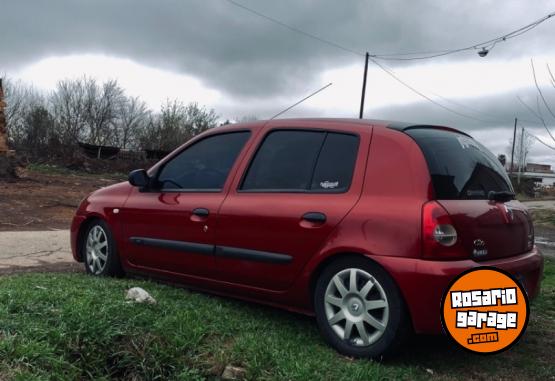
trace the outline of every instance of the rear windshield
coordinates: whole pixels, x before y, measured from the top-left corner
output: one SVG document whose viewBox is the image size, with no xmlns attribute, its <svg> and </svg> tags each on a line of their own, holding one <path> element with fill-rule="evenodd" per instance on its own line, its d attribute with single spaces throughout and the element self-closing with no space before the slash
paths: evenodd
<svg viewBox="0 0 555 381">
<path fill-rule="evenodd" d="M 427 161 L 437 199 L 487 199 L 489 191 L 513 191 L 508 177 L 504 168 L 494 155 L 482 145 L 475 140 L 463 134 L 444 130 L 428 128 L 415 128 L 405 130 L 419 145 Z"/>
</svg>

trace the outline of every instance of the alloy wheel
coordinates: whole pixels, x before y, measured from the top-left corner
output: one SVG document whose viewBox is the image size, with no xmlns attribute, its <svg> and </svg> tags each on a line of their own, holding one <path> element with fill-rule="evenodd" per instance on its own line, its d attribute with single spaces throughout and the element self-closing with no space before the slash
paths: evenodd
<svg viewBox="0 0 555 381">
<path fill-rule="evenodd" d="M 89 231 L 86 242 L 86 259 L 88 267 L 91 273 L 95 275 L 101 274 L 105 267 L 108 259 L 109 250 L 107 234 L 101 226 L 96 225 Z"/>
<path fill-rule="evenodd" d="M 368 346 L 380 339 L 385 331 L 389 320 L 389 304 L 384 289 L 376 279 L 367 272 L 357 268 L 347 268 L 334 275 L 326 288 L 324 304 L 326 316 L 328 323 L 339 338 L 355 346 Z"/>
</svg>

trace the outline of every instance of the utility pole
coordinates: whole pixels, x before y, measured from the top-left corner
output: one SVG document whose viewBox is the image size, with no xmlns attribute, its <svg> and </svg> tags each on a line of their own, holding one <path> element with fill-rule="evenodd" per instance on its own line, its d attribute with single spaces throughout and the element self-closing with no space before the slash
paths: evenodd
<svg viewBox="0 0 555 381">
<path fill-rule="evenodd" d="M 359 119 L 363 119 L 364 109 L 364 105 L 366 89 L 367 75 L 369 58 L 369 54 L 370 53 L 366 52 L 365 59 L 365 63 L 363 81 L 361 99 L 360 110 L 359 115 Z"/>
<path fill-rule="evenodd" d="M 514 126 L 513 139 L 512 144 L 511 161 L 509 173 L 512 175 L 514 168 L 514 153 L 516 141 L 516 134 L 517 122 L 517 118 L 515 118 Z"/>
<path fill-rule="evenodd" d="M 520 186 L 520 182 L 523 163 L 523 159 L 524 153 L 523 153 L 524 133 L 524 127 L 522 127 L 521 133 L 520 146 L 519 153 L 520 151 L 519 158 L 519 166 L 518 179 L 518 183 Z"/>
</svg>

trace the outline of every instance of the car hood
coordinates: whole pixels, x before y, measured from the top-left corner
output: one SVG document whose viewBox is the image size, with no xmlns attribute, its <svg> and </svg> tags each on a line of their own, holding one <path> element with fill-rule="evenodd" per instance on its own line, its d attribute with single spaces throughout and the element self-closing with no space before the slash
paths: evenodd
<svg viewBox="0 0 555 381">
<path fill-rule="evenodd" d="M 127 199 L 133 187 L 127 182 L 122 182 L 120 183 L 114 184 L 97 190 L 93 192 L 83 200 L 79 206 L 77 213 L 84 213 L 105 208 L 105 207 L 114 208 L 122 207 Z"/>
</svg>

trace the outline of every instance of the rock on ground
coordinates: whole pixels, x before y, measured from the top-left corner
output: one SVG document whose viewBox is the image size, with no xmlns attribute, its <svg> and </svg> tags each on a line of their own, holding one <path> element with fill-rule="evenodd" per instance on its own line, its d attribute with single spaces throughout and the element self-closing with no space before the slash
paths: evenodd
<svg viewBox="0 0 555 381">
<path fill-rule="evenodd" d="M 156 301 L 148 292 L 143 289 L 139 287 L 133 287 L 127 291 L 126 298 L 128 300 L 130 300 L 139 303 L 143 303 L 154 304 L 157 302 Z"/>
<path fill-rule="evenodd" d="M 245 378 L 246 374 L 246 370 L 242 368 L 230 365 L 227 365 L 224 370 L 221 376 L 222 380 L 241 380 Z"/>
</svg>

